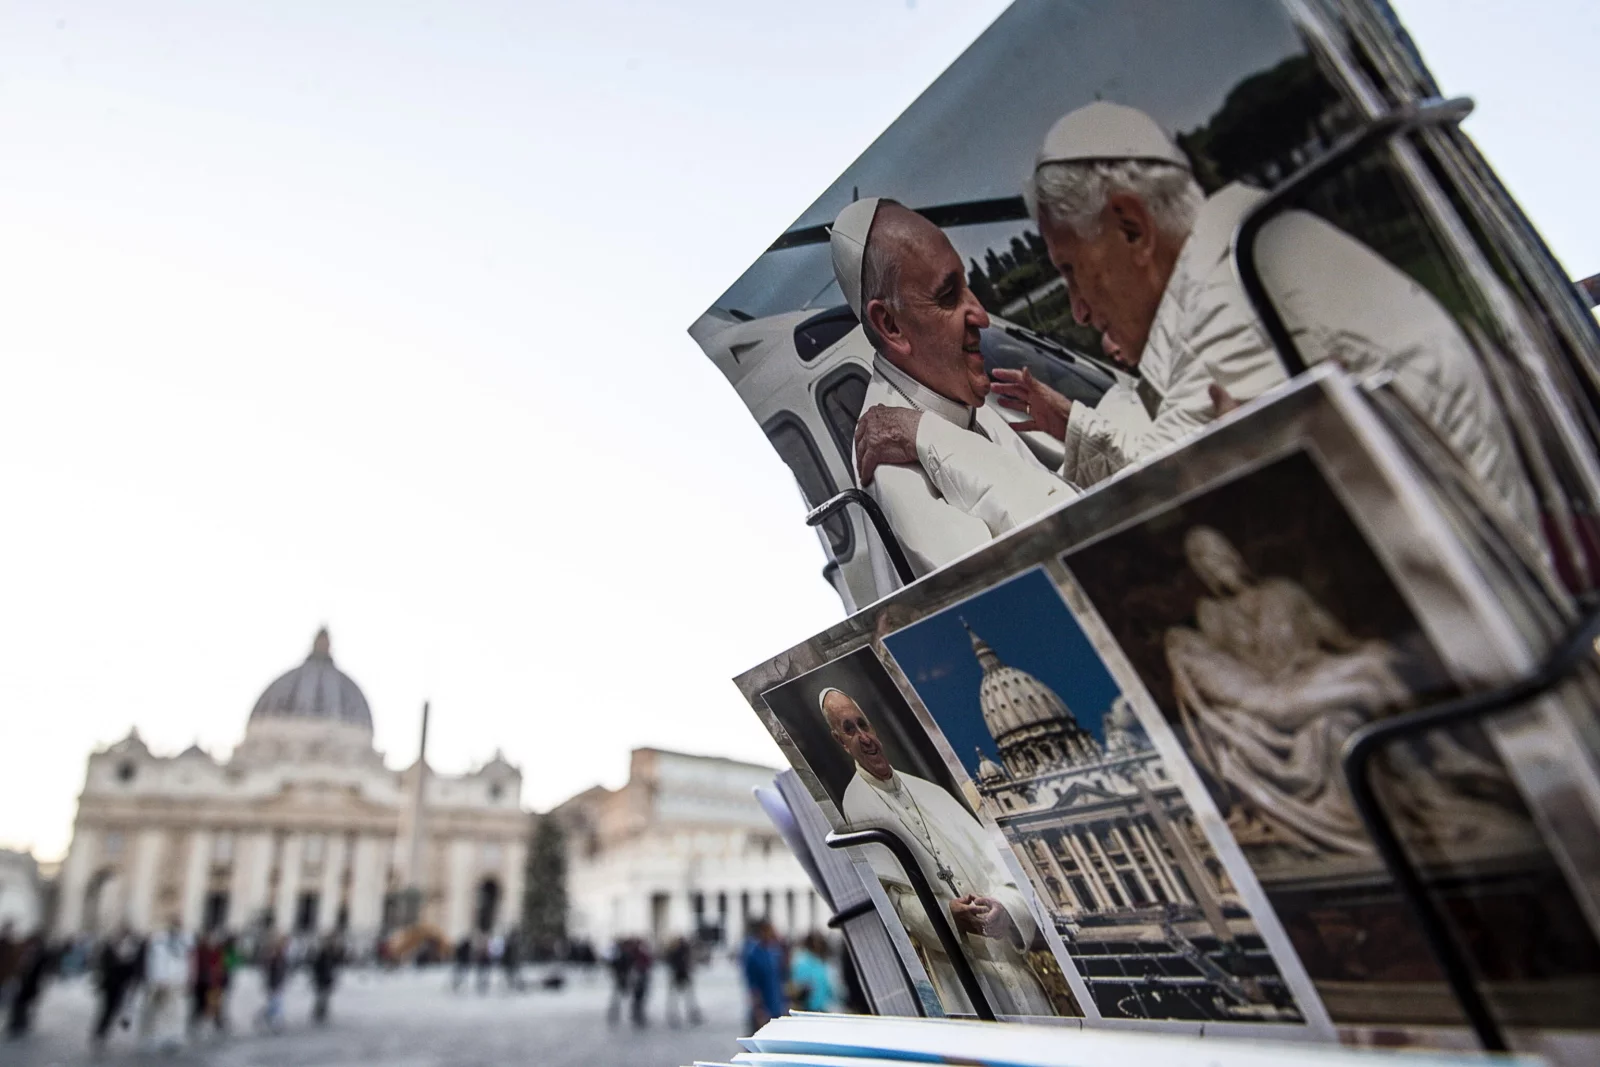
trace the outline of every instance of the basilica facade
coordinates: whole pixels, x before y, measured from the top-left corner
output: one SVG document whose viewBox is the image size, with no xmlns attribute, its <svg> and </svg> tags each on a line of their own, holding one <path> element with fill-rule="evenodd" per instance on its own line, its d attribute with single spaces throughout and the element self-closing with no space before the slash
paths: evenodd
<svg viewBox="0 0 1600 1067">
<path fill-rule="evenodd" d="M 976 767 L 977 793 L 1020 859 L 1104 1015 L 1134 1019 L 1158 1014 L 1148 1001 L 1161 1001 L 1160 1017 L 1252 1021 L 1295 1017 L 1284 983 L 1234 884 L 1212 850 L 1193 811 L 1123 695 L 1106 707 L 1075 713 L 1056 692 L 1027 672 L 1005 663 L 984 639 L 969 630 L 973 651 L 983 672 L 977 699 L 999 761 L 979 750 Z"/>
<path fill-rule="evenodd" d="M 127 737 L 90 755 L 69 851 L 60 871 L 56 923 L 57 935 L 104 934 L 123 924 L 144 932 L 178 921 L 187 930 L 313 935 L 339 930 L 357 944 L 369 944 L 402 922 L 418 921 L 438 937 L 453 941 L 473 931 L 499 932 L 518 923 L 530 815 L 521 806 L 521 772 L 498 754 L 465 775 L 436 775 L 421 758 L 402 770 L 391 769 L 374 747 L 371 710 L 359 686 L 334 663 L 328 631 L 318 632 L 306 660 L 268 685 L 249 715 L 241 742 L 225 760 L 192 746 L 178 755 L 157 755 L 131 730 Z"/>
</svg>

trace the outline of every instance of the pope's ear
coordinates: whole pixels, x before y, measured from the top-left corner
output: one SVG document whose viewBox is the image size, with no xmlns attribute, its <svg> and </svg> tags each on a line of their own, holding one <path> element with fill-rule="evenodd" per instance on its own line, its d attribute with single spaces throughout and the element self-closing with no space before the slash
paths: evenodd
<svg viewBox="0 0 1600 1067">
<path fill-rule="evenodd" d="M 892 349 L 899 349 L 904 343 L 895 313 L 883 299 L 876 298 L 868 302 L 864 310 L 866 319 L 886 345 Z"/>
<path fill-rule="evenodd" d="M 1119 192 L 1109 195 L 1108 205 L 1115 227 L 1137 256 L 1153 254 L 1156 232 L 1153 218 L 1145 202 L 1139 197 L 1130 193 Z"/>
</svg>

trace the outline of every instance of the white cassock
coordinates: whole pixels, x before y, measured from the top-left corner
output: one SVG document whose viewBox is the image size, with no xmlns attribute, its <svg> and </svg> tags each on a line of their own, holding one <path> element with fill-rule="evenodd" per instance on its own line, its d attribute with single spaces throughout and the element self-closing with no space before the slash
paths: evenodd
<svg viewBox="0 0 1600 1067">
<path fill-rule="evenodd" d="M 947 905 L 959 896 L 972 894 L 997 900 L 1012 919 L 1025 947 L 1037 938 L 1037 925 L 1022 895 L 977 820 L 945 790 L 925 780 L 899 771 L 886 783 L 858 768 L 843 797 L 842 811 L 852 830 L 880 828 L 894 832 L 910 847 L 952 927 Z M 1023 956 L 1023 950 L 1006 935 L 990 938 L 956 932 L 996 1014 L 1048 1016 L 1058 1014 Z M 932 979 L 947 1010 L 964 1013 L 972 1010 L 937 934 L 895 858 L 883 847 L 869 845 L 864 851 L 907 930 L 926 957 Z"/>
<path fill-rule="evenodd" d="M 921 419 L 916 442 L 918 464 L 879 466 L 868 491 L 881 506 L 917 577 L 931 572 L 1076 496 L 1076 491 L 1047 469 L 993 405 L 974 409 L 932 391 L 879 355 L 874 356 L 873 372 L 864 397 L 863 412 L 877 405 L 916 409 L 935 417 Z"/>
<path fill-rule="evenodd" d="M 1357 375 L 1392 370 L 1395 390 L 1441 434 L 1471 473 L 1522 525 L 1538 530 L 1532 493 L 1511 442 L 1511 433 L 1473 349 L 1448 312 L 1425 289 L 1354 238 L 1307 211 L 1291 210 L 1274 217 L 1263 229 L 1256 245 L 1256 263 L 1270 296 L 1307 365 L 1333 359 Z M 1158 307 L 1140 363 L 1139 394 L 1152 418 L 1142 425 L 1120 424 L 1096 409 L 1074 403 L 1069 414 L 1061 477 L 1088 488 L 1125 467 L 1170 448 L 1216 417 L 1208 387 L 1215 382 L 1243 403 L 1286 380 L 1283 365 L 1252 310 L 1234 268 L 1230 241 L 1240 222 L 1265 194 L 1235 182 L 1206 199 L 1182 248 Z"/>
</svg>

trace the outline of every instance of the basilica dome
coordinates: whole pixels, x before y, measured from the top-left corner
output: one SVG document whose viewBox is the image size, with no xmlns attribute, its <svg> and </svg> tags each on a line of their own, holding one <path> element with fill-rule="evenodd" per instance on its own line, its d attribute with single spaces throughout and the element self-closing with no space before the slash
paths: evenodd
<svg viewBox="0 0 1600 1067">
<path fill-rule="evenodd" d="M 1004 664 L 989 644 L 967 627 L 972 649 L 984 674 L 979 687 L 979 705 L 986 726 L 996 743 L 1004 771 L 1014 778 L 1026 778 L 1051 769 L 1096 761 L 1101 757 L 1097 740 L 1083 727 L 1057 693 L 1028 672 Z"/>
<path fill-rule="evenodd" d="M 1029 673 L 1003 664 L 987 643 L 968 628 L 974 652 L 983 671 L 979 694 L 980 707 L 991 736 L 998 741 L 1019 730 L 1060 720 L 1074 721 L 1072 714 L 1059 696 Z"/>
<path fill-rule="evenodd" d="M 249 723 L 253 725 L 272 720 L 288 720 L 334 723 L 358 727 L 370 733 L 372 729 L 371 713 L 366 698 L 355 681 L 338 669 L 332 660 L 328 630 L 324 628 L 317 633 L 310 653 L 304 663 L 280 676 L 264 690 L 251 712 Z"/>
</svg>

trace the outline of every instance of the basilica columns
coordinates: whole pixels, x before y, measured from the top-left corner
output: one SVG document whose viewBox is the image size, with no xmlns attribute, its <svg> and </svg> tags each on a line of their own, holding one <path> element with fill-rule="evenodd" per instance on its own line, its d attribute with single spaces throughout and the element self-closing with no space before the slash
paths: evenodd
<svg viewBox="0 0 1600 1067">
<path fill-rule="evenodd" d="M 181 891 L 180 916 L 184 929 L 197 932 L 202 924 L 205 893 L 209 872 L 211 856 L 211 832 L 203 830 L 193 830 L 188 836 L 188 846 Z"/>
<path fill-rule="evenodd" d="M 334 930 L 337 926 L 342 894 L 344 870 L 349 859 L 346 854 L 347 841 L 345 834 L 326 834 L 322 856 L 322 874 L 319 891 L 319 908 L 316 926 L 317 933 L 324 933 Z"/>
<path fill-rule="evenodd" d="M 290 833 L 283 836 L 279 860 L 277 892 L 273 910 L 275 928 L 281 933 L 295 933 L 303 835 L 296 833 Z"/>
<path fill-rule="evenodd" d="M 351 860 L 351 880 L 349 900 L 349 927 L 352 932 L 365 936 L 377 933 L 382 923 L 384 898 L 387 888 L 387 853 L 390 840 L 371 834 L 360 834 L 355 839 L 354 853 Z"/>
<path fill-rule="evenodd" d="M 454 941 L 473 930 L 473 908 L 477 887 L 472 878 L 475 857 L 481 847 L 479 843 L 469 839 L 459 838 L 450 842 L 447 854 L 447 870 L 444 905 L 444 920 L 442 924 L 448 936 Z"/>
<path fill-rule="evenodd" d="M 1139 861 L 1138 856 L 1130 846 L 1120 827 L 1113 823 L 1109 829 L 1109 833 L 1127 860 L 1132 874 L 1146 900 L 1153 902 L 1159 901 L 1166 894 L 1154 892 Z M 1148 859 L 1154 864 L 1156 857 L 1146 853 Z"/>
<path fill-rule="evenodd" d="M 92 917 L 85 914 L 86 897 L 99 843 L 99 831 L 86 826 L 78 826 L 75 830 L 68 854 L 58 879 L 58 905 L 55 934 L 62 937 L 86 929 Z"/>
<path fill-rule="evenodd" d="M 230 887 L 230 924 L 240 929 L 254 925 L 262 912 L 268 905 L 268 880 L 271 864 L 273 841 L 269 831 L 257 831 L 247 834 L 239 834 L 235 849 L 233 872 Z"/>
<path fill-rule="evenodd" d="M 127 920 L 136 930 L 147 931 L 166 925 L 168 917 L 154 915 L 156 886 L 161 870 L 162 854 L 166 841 L 166 834 L 161 829 L 146 829 L 139 832 L 133 840 L 128 875 Z"/>
<path fill-rule="evenodd" d="M 504 862 L 501 883 L 504 889 L 504 893 L 497 922 L 500 927 L 521 927 L 522 917 L 526 848 L 525 842 L 520 839 L 515 839 L 504 846 Z"/>
</svg>

